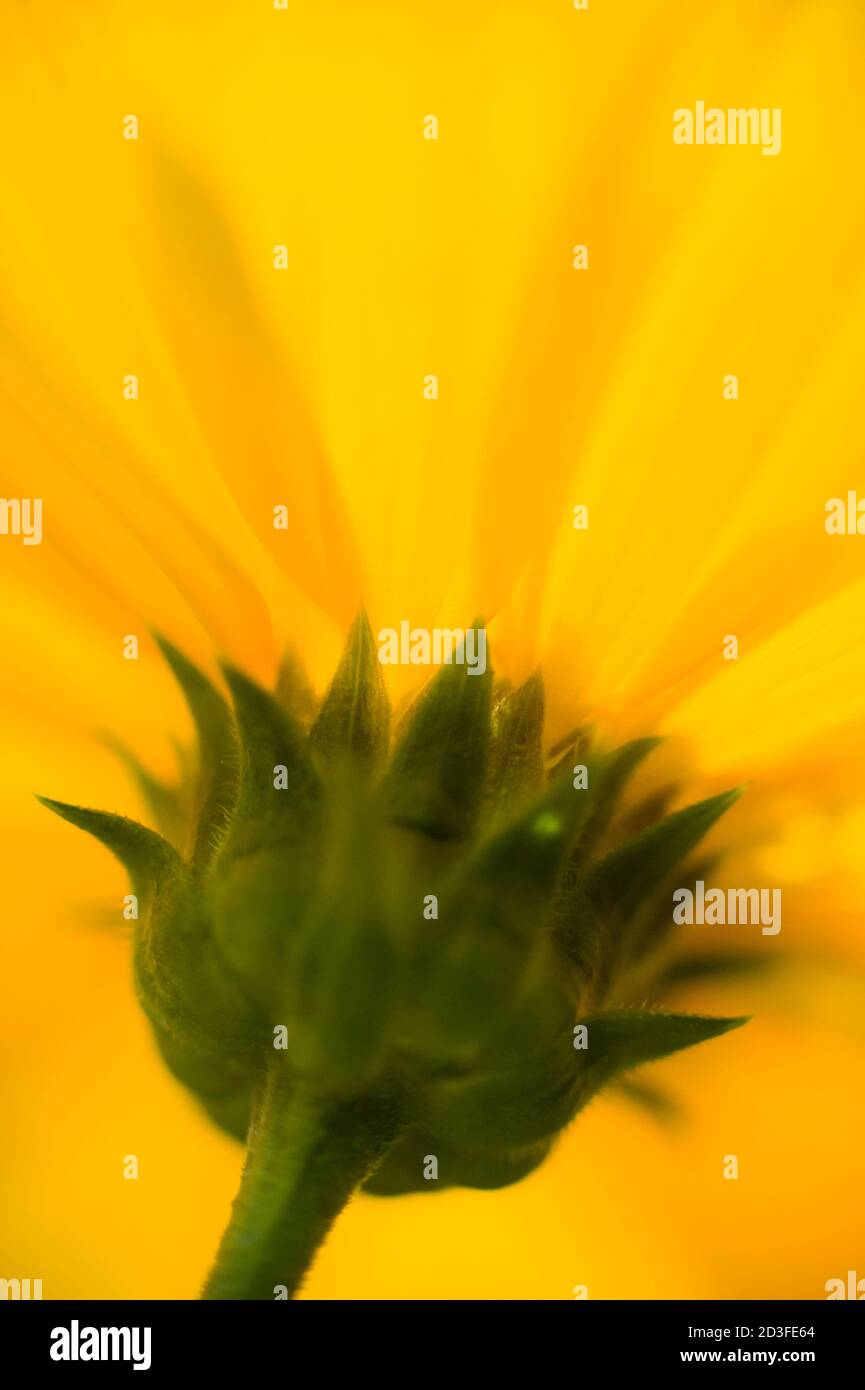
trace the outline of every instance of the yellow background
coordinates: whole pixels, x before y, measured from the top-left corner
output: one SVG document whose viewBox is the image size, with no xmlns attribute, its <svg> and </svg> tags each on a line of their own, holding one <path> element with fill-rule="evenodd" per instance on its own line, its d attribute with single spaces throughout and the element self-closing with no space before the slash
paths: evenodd
<svg viewBox="0 0 865 1390">
<path fill-rule="evenodd" d="M 378 625 L 490 622 L 497 670 L 516 678 L 543 660 L 553 736 L 587 716 L 618 735 L 662 729 L 693 796 L 751 781 L 724 834 L 733 854 L 728 881 L 784 885 L 782 936 L 735 940 L 788 958 L 774 978 L 681 996 L 684 1006 L 756 1015 L 748 1028 L 656 1068 L 689 1117 L 666 1131 L 615 1097 L 597 1100 L 533 1177 L 502 1193 L 353 1202 L 305 1286 L 311 1298 L 566 1298 L 582 1284 L 592 1297 L 824 1297 L 825 1281 L 865 1267 L 862 1110 L 865 538 L 825 535 L 824 502 L 864 483 L 862 406 L 865 14 L 858 0 L 592 1 L 584 14 L 565 0 L 291 0 L 285 13 L 264 0 L 51 6 L 8 0 L 0 7 L 0 106 L 5 184 L 0 229 L 0 456 L 3 495 L 44 498 L 43 545 L 0 536 L 2 1110 L 0 1114 L 0 1277 L 43 1278 L 45 1297 L 196 1297 L 239 1178 L 241 1150 L 214 1132 L 158 1063 L 132 993 L 120 907 L 126 879 L 102 848 L 46 815 L 32 792 L 143 816 L 132 787 L 98 737 L 113 731 L 165 775 L 187 717 L 147 634 L 156 625 L 209 668 L 219 650 L 268 678 L 286 641 L 298 646 L 320 688 L 360 600 Z M 674 147 L 671 113 L 695 104 L 783 109 L 783 152 Z M 122 660 L 125 633 L 141 635 L 141 660 Z M 571 269 L 574 244 L 589 245 L 589 271 Z M 725 634 L 739 636 L 739 662 L 721 660 Z M 423 400 L 423 377 L 440 375 L 440 400 Z M 570 525 L 576 503 L 591 509 L 586 534 Z M 139 1156 L 140 1180 L 123 1181 L 123 1156 Z M 740 1180 L 722 1180 L 724 1155 L 739 1156 Z M 124 401 L 122 381 L 139 374 L 141 399 Z M 721 382 L 738 374 L 741 399 L 724 401 Z M 126 114 L 140 119 L 139 141 L 121 139 Z M 290 508 L 287 534 L 270 525 L 278 503 Z M 421 139 L 428 113 L 441 122 L 438 142 Z M 273 246 L 289 247 L 288 271 L 273 270 Z"/>
</svg>

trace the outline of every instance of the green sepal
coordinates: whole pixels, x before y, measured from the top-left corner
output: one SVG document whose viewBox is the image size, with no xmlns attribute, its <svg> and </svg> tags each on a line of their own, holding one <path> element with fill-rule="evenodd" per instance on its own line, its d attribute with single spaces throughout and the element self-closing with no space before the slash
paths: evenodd
<svg viewBox="0 0 865 1390">
<path fill-rule="evenodd" d="M 588 1047 L 574 1054 L 582 1061 L 581 1071 L 586 1100 L 611 1078 L 646 1063 L 659 1060 L 679 1051 L 719 1036 L 742 1026 L 749 1021 L 748 1017 L 727 1018 L 637 1010 L 633 1011 L 607 1011 L 581 1020 L 588 1030 Z"/>
<path fill-rule="evenodd" d="M 233 698 L 240 739 L 240 779 L 235 809 L 223 851 L 228 856 L 297 838 L 302 834 L 308 818 L 319 805 L 322 787 L 310 753 L 308 742 L 300 726 L 272 695 L 231 665 L 222 668 Z M 275 786 L 276 767 L 286 768 L 286 787 Z"/>
<path fill-rule="evenodd" d="M 120 761 L 132 778 L 144 800 L 158 832 L 180 853 L 187 839 L 190 809 L 186 787 L 168 784 L 153 776 L 130 749 L 112 734 L 103 734 L 101 741 Z"/>
<path fill-rule="evenodd" d="M 636 984 L 635 998 L 645 999 L 647 990 L 652 990 L 657 980 L 663 954 L 669 938 L 678 930 L 673 919 L 671 899 L 671 880 L 669 875 L 663 886 L 646 903 L 641 911 L 621 934 L 610 957 L 611 965 L 625 973 L 627 985 Z M 717 867 L 721 854 L 702 854 L 698 859 L 689 859 L 676 868 L 675 877 L 685 882 L 709 878 Z M 627 1003 L 627 997 L 623 993 L 621 1000 Z"/>
<path fill-rule="evenodd" d="M 186 878 L 186 868 L 176 851 L 162 836 L 130 819 L 117 815 L 72 805 L 37 795 L 39 802 L 60 817 L 95 837 L 119 859 L 129 874 L 134 892 L 145 904 L 163 882 L 171 878 Z"/>
<path fill-rule="evenodd" d="M 539 935 L 538 928 L 555 892 L 562 869 L 588 815 L 592 802 L 592 781 L 596 772 L 593 767 L 589 773 L 589 785 L 584 789 L 576 789 L 570 780 L 558 779 L 509 825 L 480 844 L 461 869 L 455 872 L 452 891 L 459 900 L 457 915 L 468 918 L 487 917 L 490 912 L 501 912 L 500 925 L 508 934 L 525 939 Z"/>
<path fill-rule="evenodd" d="M 588 727 L 578 727 L 559 739 L 547 752 L 545 759 L 545 769 L 547 780 L 553 781 L 570 774 L 576 760 L 580 760 L 586 755 L 593 744 L 592 730 Z"/>
<path fill-rule="evenodd" d="M 161 1057 L 175 1078 L 188 1088 L 215 1122 L 233 1137 L 243 1141 L 247 1132 L 254 1095 L 262 1063 L 262 1049 L 243 1055 L 227 1054 L 225 1048 L 210 1047 L 200 1034 L 193 1043 L 166 1030 L 151 1018 L 151 1027 Z"/>
<path fill-rule="evenodd" d="M 601 915 L 628 919 L 635 915 L 667 877 L 742 794 L 739 788 L 699 802 L 667 817 L 612 852 L 587 874 L 586 891 Z"/>
<path fill-rule="evenodd" d="M 284 1023 L 286 984 L 294 935 L 315 897 L 321 871 L 319 846 L 324 810 L 323 788 L 304 733 L 285 709 L 267 692 L 232 667 L 224 671 L 234 699 L 241 749 L 239 793 L 229 831 L 210 871 L 208 898 L 214 944 L 247 995 L 256 1001 L 271 1027 Z M 286 768 L 285 786 L 274 785 L 276 767 Z"/>
<path fill-rule="evenodd" d="M 419 698 L 408 719 L 383 784 L 383 800 L 393 822 L 438 840 L 461 840 L 472 834 L 483 801 L 490 733 L 492 672 L 488 664 L 484 674 L 472 674 L 464 664 L 444 665 Z"/>
<path fill-rule="evenodd" d="M 114 853 L 127 869 L 140 906 L 134 933 L 134 959 L 136 983 L 143 1007 L 156 1028 L 179 1041 L 180 1048 L 231 1058 L 234 1049 L 252 1045 L 262 1035 L 255 1011 L 247 1002 L 213 946 L 198 894 L 191 890 L 190 873 L 175 850 L 158 834 L 128 819 L 39 797 L 41 803 L 69 822 L 90 833 Z"/>
<path fill-rule="evenodd" d="M 515 1009 L 463 1076 L 442 1077 L 429 1087 L 424 1114 L 430 1129 L 453 1147 L 466 1152 L 492 1155 L 549 1142 L 574 1116 L 579 1105 L 579 1085 L 570 1021 L 572 1017 L 551 973 L 539 975 L 529 996 Z"/>
<path fill-rule="evenodd" d="M 249 1063 L 249 1055 L 260 1049 L 267 1035 L 265 1020 L 257 1003 L 248 995 L 214 940 L 212 921 L 199 887 L 187 875 L 177 876 L 160 885 L 159 896 L 135 924 L 133 962 L 136 991 L 173 1071 L 198 1090 L 202 1079 L 210 1077 L 207 1094 L 221 1095 L 235 1090 Z"/>
<path fill-rule="evenodd" d="M 193 821 L 191 841 L 188 847 L 193 871 L 199 871 L 208 865 L 226 829 L 237 793 L 238 770 L 237 738 L 231 711 L 220 693 L 204 674 L 164 637 L 157 633 L 154 637 L 184 696 L 194 723 L 198 739 L 198 765 L 193 801 Z"/>
<path fill-rule="evenodd" d="M 552 934 L 557 946 L 569 968 L 575 1009 L 599 1001 L 604 997 L 610 980 L 610 964 L 605 952 L 605 934 L 603 922 L 587 893 L 585 882 L 580 879 L 561 890 L 554 906 Z"/>
<path fill-rule="evenodd" d="M 562 1029 L 539 1051 L 482 1072 L 470 1079 L 441 1082 L 431 1095 L 428 1117 L 431 1126 L 451 1143 L 480 1150 L 522 1146 L 548 1139 L 565 1127 L 602 1087 L 617 1075 L 742 1026 L 747 1020 L 638 1012 L 608 1012 L 581 1020 L 588 1030 L 588 1049 L 574 1049 L 574 1035 Z"/>
<path fill-rule="evenodd" d="M 383 829 L 369 809 L 364 790 L 346 768 L 333 791 L 330 816 L 322 844 L 319 882 L 314 897 L 294 936 L 288 968 L 287 1023 L 292 1064 L 322 1090 L 340 1090 L 366 1082 L 378 1070 L 388 1041 L 399 961 L 395 913 L 389 897 L 393 876 L 388 870 Z"/>
<path fill-rule="evenodd" d="M 546 927 L 561 870 L 587 816 L 591 800 L 591 773 L 587 789 L 575 789 L 570 779 L 561 778 L 549 785 L 544 795 L 507 828 L 481 844 L 452 875 L 442 892 L 439 921 L 430 928 L 417 971 L 421 982 L 413 1012 L 413 1037 L 421 1048 L 442 1049 L 450 1057 L 481 1045 L 499 1020 L 532 981 L 532 960 L 547 943 Z"/>
<path fill-rule="evenodd" d="M 368 771 L 373 771 L 384 758 L 388 746 L 390 711 L 375 640 L 366 613 L 360 612 L 354 622 L 333 680 L 310 731 L 310 743 L 324 763 L 339 764 L 348 757 Z"/>
<path fill-rule="evenodd" d="M 628 782 L 642 762 L 663 741 L 659 738 L 644 738 L 631 741 L 614 750 L 604 761 L 593 801 L 592 814 L 574 856 L 575 863 L 584 863 L 596 849 L 608 828 L 620 798 Z"/>
<path fill-rule="evenodd" d="M 544 778 L 543 732 L 544 716 L 544 688 L 541 674 L 538 670 L 518 689 L 507 693 L 494 703 L 492 714 L 492 733 L 487 781 L 489 809 L 493 821 L 512 817 L 515 811 L 540 791 Z"/>
<path fill-rule="evenodd" d="M 274 693 L 276 699 L 301 726 L 308 727 L 315 715 L 317 707 L 316 697 L 301 660 L 293 650 L 289 650 L 284 653 L 279 666 Z"/>
<path fill-rule="evenodd" d="M 514 1184 L 536 1169 L 550 1152 L 551 1140 L 517 1150 L 508 1150 L 493 1154 L 467 1152 L 454 1148 L 421 1127 L 410 1130 L 397 1141 L 364 1187 L 364 1191 L 379 1198 L 432 1192 L 453 1187 L 462 1187 L 480 1190 L 497 1190 Z M 424 1178 L 424 1169 L 430 1156 L 438 1160 L 438 1178 Z"/>
</svg>

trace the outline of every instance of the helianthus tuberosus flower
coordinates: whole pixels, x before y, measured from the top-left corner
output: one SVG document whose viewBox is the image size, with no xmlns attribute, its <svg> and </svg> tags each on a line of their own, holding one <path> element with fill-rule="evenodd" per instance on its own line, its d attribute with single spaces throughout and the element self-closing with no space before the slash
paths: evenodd
<svg viewBox="0 0 865 1390">
<path fill-rule="evenodd" d="M 2 942 L 8 1097 L 2 1245 L 7 1268 L 34 1267 L 50 1296 L 189 1296 L 216 1242 L 240 1159 L 155 1058 L 126 992 L 127 947 L 69 920 L 98 882 L 107 920 L 119 922 L 123 877 L 32 803 L 33 788 L 148 820 L 174 849 L 210 932 L 221 905 L 209 892 L 246 817 L 224 820 L 239 790 L 235 696 L 197 694 L 211 797 L 144 778 L 151 817 L 92 739 L 106 727 L 164 775 L 164 732 L 179 729 L 180 709 L 144 633 L 156 626 L 201 667 L 218 652 L 285 707 L 292 680 L 275 681 L 280 647 L 293 641 L 321 692 L 361 599 L 378 623 L 452 623 L 487 614 L 497 674 L 520 689 L 537 664 L 544 670 L 547 746 L 578 723 L 602 732 L 558 773 L 586 762 L 592 799 L 617 748 L 656 733 L 671 736 L 634 771 L 633 800 L 591 849 L 596 864 L 655 817 L 749 781 L 749 792 L 713 831 L 730 884 L 784 884 L 784 931 L 757 940 L 766 961 L 790 950 L 799 961 L 783 986 L 695 982 L 688 959 L 613 975 L 599 1010 L 668 1009 L 757 1015 L 748 1029 L 666 1065 L 693 1118 L 674 1146 L 613 1100 L 582 1114 L 532 1177 L 493 1196 L 431 1196 L 455 1175 L 457 1145 L 430 1137 L 418 1201 L 353 1203 L 305 1287 L 312 1296 L 566 1296 L 582 1280 L 594 1296 L 818 1296 L 861 1245 L 861 1135 L 851 1116 L 861 1063 L 861 933 L 865 541 L 850 528 L 850 495 L 862 498 L 859 360 L 863 335 L 862 16 L 859 0 L 616 3 L 375 5 L 98 5 L 3 8 L 0 113 L 7 141 L 0 360 L 4 496 L 21 500 L 20 534 L 0 535 L 5 870 Z M 443 880 L 544 796 L 487 813 L 458 848 L 434 841 L 430 871 L 385 849 L 414 835 L 366 811 L 402 741 L 396 729 L 365 780 L 308 749 L 327 808 L 302 901 L 333 922 L 313 869 L 356 878 L 350 923 L 367 911 L 371 865 L 397 919 L 440 947 L 454 923 Z M 322 1072 L 320 1030 L 273 996 L 274 980 L 235 944 L 229 973 L 268 1061 Z M 676 144 L 675 117 L 699 106 L 782 112 L 777 155 L 740 145 Z M 226 1132 L 241 1136 L 260 1084 L 208 1087 L 215 1059 L 168 1059 Z M 327 1043 L 336 1073 L 416 1056 L 394 1026 L 376 1048 L 352 1012 Z M 749 929 L 681 924 L 672 941 L 734 961 Z M 385 672 L 394 711 L 414 689 L 414 671 Z M 114 1182 L 127 1150 L 141 1155 L 141 1182 Z M 381 975 L 382 1000 L 410 985 L 403 965 Z M 238 868 L 237 903 L 249 916 L 256 880 Z M 688 775 L 650 780 L 686 747 Z M 700 858 L 675 885 L 717 882 Z M 722 1180 L 728 1150 L 740 1155 L 743 1182 Z M 122 638 L 139 634 L 142 660 L 122 661 Z M 843 530 L 824 527 L 834 499 L 848 516 Z M 62 1127 L 66 1184 L 57 1185 L 56 1135 Z M 305 702 L 297 717 L 307 739 L 316 713 Z M 568 1025 L 596 1016 L 573 999 Z M 153 910 L 144 885 L 138 934 Z M 385 1162 L 367 1187 L 384 1190 Z"/>
</svg>

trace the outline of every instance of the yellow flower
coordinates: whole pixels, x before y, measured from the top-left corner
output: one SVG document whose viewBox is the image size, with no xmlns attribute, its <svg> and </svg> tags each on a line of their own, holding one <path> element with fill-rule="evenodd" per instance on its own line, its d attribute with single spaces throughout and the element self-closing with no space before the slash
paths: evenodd
<svg viewBox="0 0 865 1390">
<path fill-rule="evenodd" d="M 321 687 L 360 600 L 375 625 L 460 626 L 486 615 L 498 673 L 516 679 L 543 663 L 552 739 L 586 721 L 617 737 L 662 731 L 670 742 L 636 795 L 672 785 L 679 803 L 751 780 L 724 830 L 725 882 L 783 884 L 784 931 L 756 946 L 800 961 L 779 980 L 682 990 L 686 1007 L 758 1014 L 749 1030 L 658 1069 L 694 1118 L 672 1139 L 619 1101 L 599 1103 L 530 1180 L 498 1194 L 445 1193 L 433 1204 L 357 1199 L 308 1282 L 309 1296 L 567 1297 L 584 1284 L 592 1297 L 818 1297 L 861 1247 L 862 1130 L 850 1118 L 861 1043 L 863 793 L 865 538 L 826 534 L 824 504 L 864 485 L 857 352 L 865 328 L 862 14 L 855 0 L 785 5 L 749 0 L 703 11 L 682 0 L 573 9 L 565 1 L 350 5 L 150 4 L 145 15 L 106 0 L 60 12 L 9 6 L 0 19 L 0 122 L 9 131 L 0 280 L 0 401 L 6 498 L 43 498 L 43 543 L 0 535 L 0 641 L 3 649 L 4 1043 L 9 1069 L 0 1273 L 43 1276 L 46 1296 L 194 1297 L 235 1188 L 240 1152 L 212 1131 L 160 1070 L 132 1001 L 125 940 L 92 930 L 88 901 L 97 882 L 106 923 L 122 923 L 123 873 L 32 804 L 35 788 L 141 816 L 135 793 L 95 735 L 110 730 L 165 775 L 185 716 L 147 634 L 155 626 L 211 670 L 215 651 L 269 680 L 290 641 Z M 784 110 L 783 151 L 675 146 L 671 114 L 697 102 Z M 419 673 L 397 667 L 391 694 L 406 698 Z M 139 1180 L 123 1180 L 125 1155 L 139 1156 Z M 723 1180 L 726 1155 L 739 1157 L 740 1180 Z M 128 634 L 140 638 L 139 661 L 122 659 Z M 574 269 L 573 246 L 588 247 L 588 269 Z M 574 529 L 574 506 L 588 508 L 588 530 Z"/>
</svg>

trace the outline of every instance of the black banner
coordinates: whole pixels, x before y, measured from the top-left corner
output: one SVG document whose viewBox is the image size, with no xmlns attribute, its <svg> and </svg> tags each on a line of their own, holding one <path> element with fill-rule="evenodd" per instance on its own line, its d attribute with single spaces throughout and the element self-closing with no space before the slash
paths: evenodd
<svg viewBox="0 0 865 1390">
<path fill-rule="evenodd" d="M 485 1376 L 498 1360 L 513 1371 L 516 1357 L 529 1356 L 546 1366 L 551 1355 L 563 1356 L 576 1378 L 599 1363 L 607 1373 L 721 1367 L 806 1368 L 821 1375 L 857 1364 L 863 1326 L 862 1315 L 831 1300 L 816 1302 L 659 1302 L 574 1300 L 567 1308 L 525 1302 L 517 1321 L 508 1303 L 499 1310 L 507 1318 L 500 1330 L 487 1322 L 495 1305 L 471 1301 L 458 1316 L 453 1304 L 431 1306 L 420 1302 L 352 1305 L 309 1301 L 261 1303 L 175 1302 L 25 1302 L 7 1302 L 0 1310 L 0 1340 L 5 1368 L 17 1362 L 19 1374 L 93 1375 L 102 1370 L 157 1375 L 189 1368 L 250 1377 L 258 1370 L 288 1378 L 308 1365 L 308 1355 L 330 1373 L 342 1350 L 353 1375 L 380 1364 L 409 1339 L 413 1376 L 420 1354 L 425 1378 L 439 1362 L 445 1375 L 483 1363 Z M 449 1316 L 457 1317 L 453 1340 L 448 1325 Z M 399 1375 L 399 1361 L 393 1360 L 390 1375 Z"/>
</svg>

